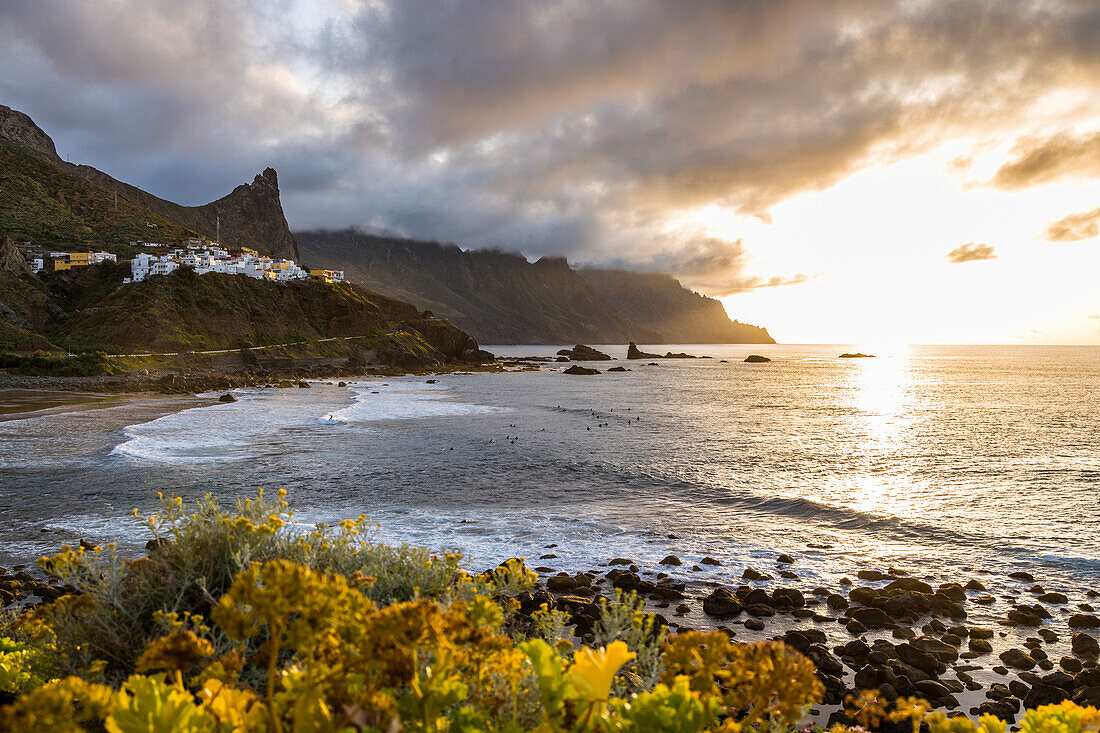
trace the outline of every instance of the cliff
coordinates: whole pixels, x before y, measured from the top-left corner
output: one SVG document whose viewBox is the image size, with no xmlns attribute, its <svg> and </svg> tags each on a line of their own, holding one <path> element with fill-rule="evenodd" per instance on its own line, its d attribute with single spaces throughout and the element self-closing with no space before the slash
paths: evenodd
<svg viewBox="0 0 1100 733">
<path fill-rule="evenodd" d="M 464 251 L 454 245 L 372 235 L 353 230 L 297 232 L 303 260 L 311 266 L 342 269 L 349 280 L 411 302 L 449 320 L 484 343 L 613 343 L 637 340 L 654 343 L 662 341 L 660 334 L 632 322 L 614 309 L 561 258 L 545 257 L 531 264 L 521 255 L 484 250 Z"/>
<path fill-rule="evenodd" d="M 111 353 L 184 352 L 303 342 L 334 337 L 365 337 L 382 362 L 412 368 L 453 360 L 480 360 L 476 341 L 449 322 L 425 316 L 412 305 L 350 284 L 327 284 L 311 280 L 283 283 L 213 273 L 200 276 L 185 268 L 135 284 L 120 285 L 127 265 L 110 263 L 78 270 L 49 273 L 42 277 L 22 273 L 19 251 L 8 239 L 0 243 L 0 351 L 58 350 L 79 351 L 101 350 Z"/>
<path fill-rule="evenodd" d="M 297 243 L 289 228 L 282 208 L 276 171 L 270 167 L 256 175 L 252 183 L 239 185 L 229 194 L 211 203 L 195 207 L 187 207 L 162 199 L 131 185 L 119 181 L 97 169 L 86 165 L 71 166 L 76 174 L 172 222 L 211 239 L 220 236 L 220 244 L 231 249 L 247 247 L 272 257 L 299 260 L 299 253 Z"/>
<path fill-rule="evenodd" d="M 0 212 L 0 231 L 39 241 L 62 244 L 90 241 L 103 244 L 142 240 L 174 242 L 199 235 L 215 238 L 220 217 L 220 243 L 231 248 L 248 247 L 275 257 L 298 260 L 297 244 L 289 229 L 281 204 L 277 173 L 270 167 L 215 202 L 193 207 L 179 205 L 118 180 L 92 166 L 68 164 L 57 155 L 52 139 L 25 114 L 0 104 Z"/>
<path fill-rule="evenodd" d="M 721 302 L 684 288 L 679 281 L 668 275 L 655 273 L 637 273 L 610 269 L 584 268 L 577 272 L 620 312 L 634 322 L 666 335 L 674 335 L 673 343 L 747 343 L 770 344 L 775 343 L 766 329 L 730 320 Z"/>
<path fill-rule="evenodd" d="M 482 250 L 462 251 L 457 245 L 372 235 L 354 230 L 296 232 L 304 260 L 312 266 L 343 269 L 348 279 L 417 304 L 451 320 L 486 343 L 624 343 L 632 340 L 644 343 L 774 343 L 766 330 L 729 320 L 721 303 L 683 288 L 677 280 L 665 275 L 646 275 L 608 270 L 573 270 L 564 258 L 543 258 L 531 264 L 522 255 Z"/>
</svg>

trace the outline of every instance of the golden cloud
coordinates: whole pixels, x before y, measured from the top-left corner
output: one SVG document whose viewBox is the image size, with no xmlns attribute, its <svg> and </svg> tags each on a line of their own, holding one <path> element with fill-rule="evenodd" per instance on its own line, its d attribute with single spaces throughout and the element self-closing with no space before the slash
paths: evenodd
<svg viewBox="0 0 1100 733">
<path fill-rule="evenodd" d="M 1041 235 L 1043 239 L 1054 242 L 1071 242 L 1094 238 L 1100 235 L 1100 206 L 1089 211 L 1070 215 L 1058 220 L 1048 223 Z"/>
<path fill-rule="evenodd" d="M 995 249 L 992 245 L 981 243 L 970 242 L 962 245 L 954 249 L 945 255 L 945 258 L 948 262 L 957 264 L 975 261 L 981 261 L 997 259 Z"/>
</svg>

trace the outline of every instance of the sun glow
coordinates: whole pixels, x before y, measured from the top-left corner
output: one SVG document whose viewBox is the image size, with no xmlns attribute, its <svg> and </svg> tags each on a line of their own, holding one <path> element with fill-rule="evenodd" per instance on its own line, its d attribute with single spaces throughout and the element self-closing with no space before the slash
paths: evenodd
<svg viewBox="0 0 1100 733">
<path fill-rule="evenodd" d="M 852 406 L 859 414 L 865 430 L 864 439 L 859 448 L 859 459 L 870 463 L 867 471 L 863 471 L 856 507 L 864 511 L 885 512 L 900 516 L 917 511 L 908 504 L 908 480 L 903 472 L 885 469 L 886 465 L 896 466 L 901 459 L 900 454 L 906 440 L 906 434 L 914 419 L 910 411 L 910 396 L 913 377 L 908 350 L 905 346 L 876 344 L 879 353 L 873 358 L 859 359 L 852 372 L 851 383 L 854 390 Z"/>
</svg>

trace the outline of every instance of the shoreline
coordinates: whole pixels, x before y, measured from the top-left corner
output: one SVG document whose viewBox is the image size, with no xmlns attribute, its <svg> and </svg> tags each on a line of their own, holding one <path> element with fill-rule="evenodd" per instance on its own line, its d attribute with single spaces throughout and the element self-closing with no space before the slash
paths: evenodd
<svg viewBox="0 0 1100 733">
<path fill-rule="evenodd" d="M 305 367 L 291 367 L 280 369 L 235 369 L 229 370 L 176 368 L 160 369 L 117 375 L 83 376 L 38 376 L 15 374 L 0 374 L 0 393 L 11 391 L 32 391 L 62 393 L 85 393 L 93 395 L 116 394 L 192 394 L 254 386 L 275 385 L 282 383 L 325 379 L 415 376 L 461 372 L 493 372 L 505 370 L 505 365 L 497 363 L 455 362 L 413 369 L 382 365 L 361 366 L 324 364 Z"/>
<path fill-rule="evenodd" d="M 553 547 L 548 547 L 534 568 L 539 574 L 539 589 L 521 600 L 521 610 L 530 614 L 543 602 L 572 615 L 583 638 L 601 598 L 612 600 L 616 590 L 634 591 L 645 600 L 645 611 L 658 614 L 673 632 L 723 630 L 739 643 L 780 639 L 812 659 L 827 693 L 813 721 L 835 723 L 845 697 L 859 689 L 878 687 L 888 699 L 911 696 L 926 698 L 937 709 L 974 716 L 991 713 L 1009 721 L 1024 709 L 1071 699 L 1079 704 L 1100 706 L 1100 643 L 1100 619 L 1093 604 L 1100 596 L 1094 588 L 1072 591 L 1050 590 L 1027 571 L 1015 571 L 1002 578 L 986 570 L 949 580 L 932 576 L 914 577 L 900 569 L 855 568 L 832 589 L 799 581 L 798 558 L 781 553 L 770 567 L 744 568 L 738 582 L 673 579 L 666 570 L 721 564 L 712 558 L 667 558 L 655 567 L 640 566 L 629 558 L 611 558 L 584 572 L 566 572 L 553 567 Z"/>
<path fill-rule="evenodd" d="M 989 713 L 1011 722 L 1026 709 L 1069 699 L 1082 705 L 1100 705 L 1100 620 L 1089 601 L 1100 597 L 1094 589 L 1062 593 L 1041 588 L 1041 579 L 1019 570 L 1003 578 L 991 574 L 936 583 L 937 578 L 918 579 L 897 568 L 856 570 L 849 585 L 807 588 L 799 581 L 799 558 L 781 553 L 769 567 L 744 568 L 739 583 L 674 578 L 665 571 L 686 567 L 723 567 L 717 559 L 668 557 L 655 567 L 641 567 L 630 558 L 610 558 L 585 571 L 567 572 L 553 567 L 553 546 L 541 558 L 526 563 L 539 576 L 535 587 L 514 597 L 521 626 L 544 604 L 570 615 L 576 638 L 583 643 L 598 619 L 600 600 L 614 601 L 616 591 L 634 592 L 670 633 L 724 631 L 734 642 L 782 641 L 812 660 L 826 691 L 823 701 L 810 711 L 808 722 L 824 725 L 845 721 L 842 708 L 846 695 L 876 687 L 887 700 L 911 696 L 927 699 L 937 710 L 974 717 Z M 59 598 L 66 590 L 56 582 L 43 582 L 35 566 L 19 565 L 0 569 L 0 605 L 31 606 Z M 1001 621 L 974 623 L 971 614 L 979 608 L 995 613 Z M 979 585 L 1016 587 L 1016 595 L 996 595 Z M 1045 610 L 1028 616 L 1020 611 L 1026 608 Z"/>
</svg>

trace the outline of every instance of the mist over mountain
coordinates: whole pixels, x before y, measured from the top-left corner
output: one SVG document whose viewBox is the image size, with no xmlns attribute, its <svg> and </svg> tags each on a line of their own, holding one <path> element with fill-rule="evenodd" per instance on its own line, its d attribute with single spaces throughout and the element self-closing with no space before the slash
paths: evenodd
<svg viewBox="0 0 1100 733">
<path fill-rule="evenodd" d="M 730 321 L 721 303 L 683 288 L 675 279 L 665 275 L 644 275 L 612 270 L 575 270 L 564 258 L 544 257 L 533 263 L 518 254 L 487 250 L 463 250 L 457 246 L 344 229 L 295 232 L 304 260 L 315 266 L 343 269 L 349 280 L 414 303 L 456 323 L 483 343 L 618 343 L 632 340 L 641 343 L 774 343 L 766 330 Z"/>
</svg>

